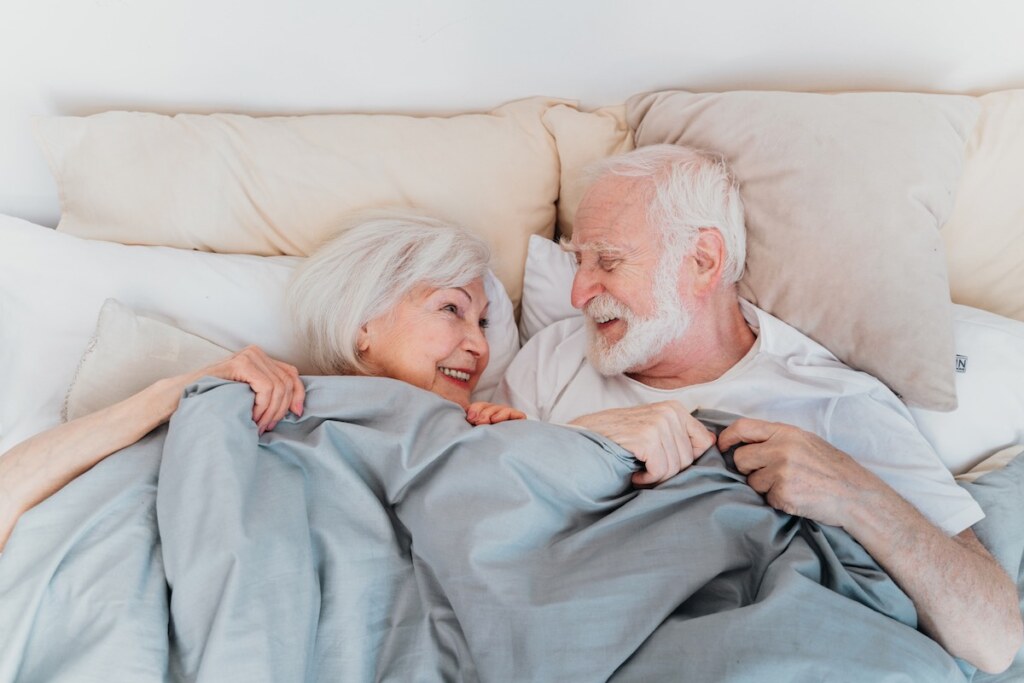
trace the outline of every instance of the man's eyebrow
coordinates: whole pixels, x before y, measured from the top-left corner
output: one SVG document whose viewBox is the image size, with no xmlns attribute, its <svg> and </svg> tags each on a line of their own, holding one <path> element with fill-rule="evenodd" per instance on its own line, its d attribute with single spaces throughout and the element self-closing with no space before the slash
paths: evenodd
<svg viewBox="0 0 1024 683">
<path fill-rule="evenodd" d="M 568 253 L 577 253 L 581 250 L 571 240 L 564 237 L 561 237 L 558 242 L 559 247 L 564 251 Z"/>
<path fill-rule="evenodd" d="M 603 256 L 615 258 L 621 258 L 628 254 L 628 250 L 624 249 L 617 245 L 601 241 L 597 241 L 589 242 L 583 245 L 576 244 L 570 240 L 562 239 L 560 243 L 561 248 L 567 252 L 577 254 L 584 252 L 596 252 Z"/>
</svg>

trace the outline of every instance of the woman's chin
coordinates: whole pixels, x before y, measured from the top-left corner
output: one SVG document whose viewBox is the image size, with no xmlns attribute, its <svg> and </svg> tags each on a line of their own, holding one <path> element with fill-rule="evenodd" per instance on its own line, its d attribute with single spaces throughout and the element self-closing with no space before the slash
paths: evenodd
<svg viewBox="0 0 1024 683">
<path fill-rule="evenodd" d="M 461 406 L 465 410 L 470 406 L 472 392 L 477 384 L 476 377 L 471 377 L 470 381 L 463 381 L 447 376 L 442 373 L 438 373 L 436 380 L 430 390 L 434 393 Z"/>
</svg>

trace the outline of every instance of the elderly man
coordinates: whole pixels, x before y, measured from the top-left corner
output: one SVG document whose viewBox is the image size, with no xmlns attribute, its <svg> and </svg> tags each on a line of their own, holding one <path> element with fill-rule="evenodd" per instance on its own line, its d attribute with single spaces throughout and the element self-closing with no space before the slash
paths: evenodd
<svg viewBox="0 0 1024 683">
<path fill-rule="evenodd" d="M 968 527 L 984 516 L 977 504 L 959 487 L 915 427 L 903 404 L 876 379 L 846 367 L 825 349 L 737 295 L 745 257 L 745 224 L 737 183 L 718 156 L 664 144 L 603 161 L 579 207 L 573 239 L 565 245 L 580 263 L 572 288 L 572 304 L 585 312 L 584 321 L 566 320 L 539 333 L 515 359 L 497 396 L 534 418 L 583 426 L 619 442 L 647 466 L 633 477 L 635 485 L 654 485 L 676 474 L 715 440 L 684 408 L 709 407 L 745 416 L 719 434 L 718 444 L 722 451 L 739 444 L 734 463 L 773 508 L 844 528 L 864 546 L 914 600 L 922 628 L 950 652 L 989 672 L 1006 669 L 1022 641 L 1022 628 L 1015 587 Z"/>
</svg>

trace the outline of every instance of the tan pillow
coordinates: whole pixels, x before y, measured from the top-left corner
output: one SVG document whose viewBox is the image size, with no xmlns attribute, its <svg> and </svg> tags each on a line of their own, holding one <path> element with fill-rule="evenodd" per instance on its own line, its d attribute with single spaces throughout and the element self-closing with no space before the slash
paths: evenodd
<svg viewBox="0 0 1024 683">
<path fill-rule="evenodd" d="M 160 379 L 194 371 L 229 356 L 232 352 L 204 339 L 152 318 L 136 316 L 131 309 L 113 299 L 108 299 L 101 309 L 95 332 L 66 396 L 62 418 L 66 421 L 97 411 L 129 397 Z"/>
<path fill-rule="evenodd" d="M 1024 321 L 1024 169 L 1024 89 L 993 93 L 979 98 L 981 113 L 967 147 L 965 168 L 961 178 L 952 215 L 941 230 L 945 246 L 953 301 Z"/>
<path fill-rule="evenodd" d="M 37 135 L 55 175 L 63 208 L 58 230 L 79 236 L 131 244 L 160 245 L 233 253 L 308 255 L 353 211 L 392 206 L 417 208 L 462 224 L 487 238 L 494 253 L 494 269 L 517 305 L 529 235 L 553 236 L 560 167 L 554 141 L 542 123 L 542 114 L 558 100 L 535 98 L 507 104 L 488 114 L 467 114 L 446 118 L 391 115 L 319 115 L 257 118 L 230 114 L 168 116 L 143 113 L 111 112 L 94 116 L 45 118 L 37 121 Z"/>
<path fill-rule="evenodd" d="M 975 98 L 897 93 L 820 94 L 765 92 L 706 94 L 663 92 L 636 96 L 627 102 L 627 120 L 634 129 L 637 146 L 669 142 L 718 151 L 727 158 L 741 182 L 748 228 L 747 270 L 740 287 L 743 296 L 822 343 L 848 364 L 877 376 L 912 405 L 947 411 L 956 407 L 949 286 L 938 228 L 950 214 L 967 140 L 980 108 Z"/>
<path fill-rule="evenodd" d="M 588 165 L 603 158 L 631 151 L 634 147 L 632 133 L 625 120 L 625 109 L 623 105 L 605 107 L 591 112 L 584 112 L 567 105 L 557 105 L 546 111 L 543 117 L 544 123 L 555 139 L 559 155 L 561 184 L 558 205 L 558 231 L 560 235 L 571 236 L 575 213 L 586 187 L 582 172 Z"/>
<path fill-rule="evenodd" d="M 994 454 L 980 463 L 969 471 L 965 473 L 960 474 L 955 477 L 958 482 L 973 482 L 984 475 L 998 470 L 1003 468 L 1007 465 L 1016 457 L 1024 452 L 1024 445 L 1014 445 L 1006 448 Z"/>
</svg>

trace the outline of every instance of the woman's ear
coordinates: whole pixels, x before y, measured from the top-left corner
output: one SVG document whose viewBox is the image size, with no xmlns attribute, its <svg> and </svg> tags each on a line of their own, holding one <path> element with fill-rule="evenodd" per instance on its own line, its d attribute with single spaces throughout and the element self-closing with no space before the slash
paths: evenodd
<svg viewBox="0 0 1024 683">
<path fill-rule="evenodd" d="M 692 254 L 695 265 L 695 290 L 699 293 L 706 293 L 714 290 L 721 280 L 725 257 L 725 247 L 723 238 L 717 229 L 709 228 L 701 228 L 699 232 Z"/>
<path fill-rule="evenodd" d="M 370 323 L 361 325 L 357 338 L 357 350 L 360 355 L 364 354 L 369 349 L 370 343 L 370 338 L 371 334 L 369 330 Z"/>
</svg>

